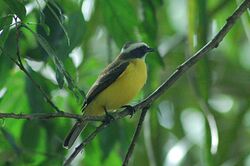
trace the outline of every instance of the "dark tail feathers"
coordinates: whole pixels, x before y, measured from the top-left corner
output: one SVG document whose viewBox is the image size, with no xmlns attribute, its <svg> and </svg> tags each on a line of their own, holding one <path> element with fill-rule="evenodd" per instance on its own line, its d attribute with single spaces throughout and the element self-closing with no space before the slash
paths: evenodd
<svg viewBox="0 0 250 166">
<path fill-rule="evenodd" d="M 84 128 L 85 128 L 88 123 L 89 122 L 84 121 L 82 122 L 76 122 L 72 129 L 70 131 L 66 138 L 65 138 L 63 146 L 68 149 L 71 148 L 77 138 L 81 133 Z"/>
</svg>

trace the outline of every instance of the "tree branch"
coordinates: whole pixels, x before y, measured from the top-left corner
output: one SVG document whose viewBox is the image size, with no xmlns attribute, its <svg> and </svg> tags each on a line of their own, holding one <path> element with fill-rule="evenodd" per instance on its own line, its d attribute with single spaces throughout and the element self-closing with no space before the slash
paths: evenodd
<svg viewBox="0 0 250 166">
<path fill-rule="evenodd" d="M 139 122 L 138 122 L 136 130 L 134 134 L 128 150 L 124 159 L 122 166 L 127 166 L 130 158 L 134 149 L 135 145 L 136 142 L 139 136 L 140 132 L 142 128 L 142 124 L 145 118 L 146 114 L 148 110 L 149 109 L 145 107 L 144 109 L 143 107 L 140 117 Z"/>
<path fill-rule="evenodd" d="M 215 48 L 217 48 L 226 35 L 230 30 L 235 23 L 236 21 L 242 14 L 245 11 L 249 8 L 250 4 L 250 0 L 245 0 L 234 12 L 227 20 L 227 21 L 220 31 L 217 33 L 215 37 L 202 48 L 191 57 L 178 67 L 177 68 L 173 74 L 157 89 L 154 92 L 141 102 L 136 105 L 135 106 L 135 110 L 138 110 L 137 111 L 141 109 L 147 108 L 157 99 L 171 87 L 175 81 L 176 81 L 195 64 L 202 58 L 210 51 Z M 75 149 L 75 150 L 72 154 L 66 161 L 64 165 L 69 165 L 71 162 L 83 148 L 87 145 L 85 140 Z M 114 120 L 120 119 L 128 115 L 129 115 L 130 111 L 127 109 L 124 110 L 115 114 L 114 118 L 116 119 Z M 94 132 L 90 134 L 88 138 L 86 138 L 89 142 L 94 139 L 94 138 L 97 134 L 97 132 L 99 132 L 107 126 L 103 127 L 101 127 L 105 125 L 103 124 L 97 128 Z M 114 122 L 112 120 L 110 123 Z"/>
<path fill-rule="evenodd" d="M 250 5 L 250 0 L 245 0 L 235 11 L 232 15 L 228 18 L 226 23 L 213 39 L 191 57 L 178 67 L 176 71 L 161 85 L 158 89 L 149 96 L 141 103 L 137 104 L 137 108 L 142 108 L 146 105 L 150 104 L 155 100 L 161 96 L 181 75 L 189 69 L 210 51 L 215 48 L 217 48 L 226 35 L 235 23 L 236 21 L 242 14 Z"/>
<path fill-rule="evenodd" d="M 64 112 L 57 112 L 53 113 L 35 113 L 31 114 L 15 113 L 0 113 L 0 119 L 16 119 L 33 120 L 48 120 L 58 118 L 64 118 L 73 119 L 81 121 L 103 121 L 105 120 L 105 116 L 84 116 L 77 114 L 70 113 Z"/>
<path fill-rule="evenodd" d="M 9 113 L 0 113 L 0 119 L 17 119 L 34 120 L 47 120 L 55 118 L 70 118 L 78 120 L 82 120 L 84 116 L 80 115 L 70 113 L 62 112 L 57 113 L 57 112 L 55 113 L 39 113 L 29 114 L 25 114 L 19 113 L 21 114 Z"/>
<path fill-rule="evenodd" d="M 18 60 L 18 62 L 13 58 L 9 55 L 6 55 L 6 53 L 4 53 L 4 49 L 0 47 L 0 49 L 4 55 L 5 55 L 18 66 L 21 71 L 23 71 L 32 82 L 35 86 L 42 94 L 45 98 L 47 103 L 48 102 L 51 106 L 52 108 L 56 110 L 56 112 L 64 112 L 62 111 L 51 101 L 49 97 L 39 84 L 34 80 L 30 74 L 25 68 L 22 63 L 19 62 L 22 62 Z"/>
</svg>

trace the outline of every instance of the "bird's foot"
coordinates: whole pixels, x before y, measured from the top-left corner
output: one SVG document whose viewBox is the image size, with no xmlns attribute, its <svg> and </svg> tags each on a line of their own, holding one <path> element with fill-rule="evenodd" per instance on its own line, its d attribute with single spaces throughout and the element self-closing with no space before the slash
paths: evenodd
<svg viewBox="0 0 250 166">
<path fill-rule="evenodd" d="M 130 113 L 129 112 L 130 118 L 132 118 L 135 112 L 136 111 L 134 107 L 130 105 L 125 105 L 120 108 L 123 108 L 128 109 Z"/>
</svg>

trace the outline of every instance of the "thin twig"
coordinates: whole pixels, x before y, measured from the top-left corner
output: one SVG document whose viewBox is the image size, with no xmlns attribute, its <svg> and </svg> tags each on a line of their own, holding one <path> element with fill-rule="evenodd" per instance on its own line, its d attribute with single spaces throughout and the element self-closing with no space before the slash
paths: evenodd
<svg viewBox="0 0 250 166">
<path fill-rule="evenodd" d="M 145 107 L 144 109 L 143 107 L 140 117 L 139 122 L 138 122 L 136 130 L 134 134 L 128 150 L 124 159 L 122 166 L 127 166 L 132 154 L 137 140 L 138 140 L 139 135 L 142 128 L 142 125 L 145 118 L 145 116 L 148 110 L 149 109 Z"/>
<path fill-rule="evenodd" d="M 5 51 L 0 47 L 0 48 L 4 55 L 5 55 L 18 66 L 20 70 L 22 70 L 32 82 L 35 86 L 42 94 L 45 98 L 47 103 L 48 102 L 57 112 L 64 112 L 60 110 L 49 98 L 47 94 L 38 83 L 34 80 L 30 74 L 25 68 L 22 63 L 18 62 L 13 58 L 9 55 L 6 55 L 7 54 L 3 52 Z"/>
<path fill-rule="evenodd" d="M 42 94 L 45 98 L 47 103 L 48 102 L 57 112 L 63 112 L 52 102 L 47 94 L 38 83 L 34 80 L 30 74 L 25 68 L 22 62 L 20 54 L 19 44 L 20 32 L 20 28 L 19 30 L 20 26 L 18 24 L 17 17 L 14 17 L 15 21 L 16 31 L 16 50 L 17 60 L 19 61 L 17 61 L 10 56 L 6 55 L 8 57 L 18 66 L 20 70 L 21 70 L 26 74 L 36 87 Z M 1 47 L 1 49 L 4 54 L 4 51 Z"/>
<path fill-rule="evenodd" d="M 245 11 L 249 8 L 250 4 L 250 0 L 245 0 L 234 12 L 229 18 L 228 18 L 226 23 L 213 39 L 191 57 L 178 67 L 174 73 L 157 89 L 154 92 L 141 102 L 134 106 L 135 110 L 144 109 L 142 108 L 148 107 L 157 99 L 171 87 L 175 81 L 176 81 L 195 64 L 202 58 L 210 51 L 215 48 L 219 46 L 220 42 L 223 40 L 226 35 L 230 30 L 235 23 L 236 21 L 242 14 Z M 70 157 L 66 160 L 68 166 L 71 162 L 77 155 L 86 145 L 84 142 L 78 146 Z M 130 114 L 129 108 L 115 114 L 115 120 L 118 119 L 122 118 Z M 91 136 L 89 141 L 90 141 L 95 138 L 96 133 L 97 135 L 96 130 L 89 136 Z M 97 129 L 100 131 L 105 127 L 101 128 L 103 127 Z"/>
<path fill-rule="evenodd" d="M 17 20 L 17 16 L 14 16 L 16 31 L 16 53 L 18 60 L 19 64 L 23 67 L 23 66 L 20 55 L 19 42 L 20 33 L 20 29 L 18 28 L 20 28 L 17 22 L 19 22 Z"/>
</svg>

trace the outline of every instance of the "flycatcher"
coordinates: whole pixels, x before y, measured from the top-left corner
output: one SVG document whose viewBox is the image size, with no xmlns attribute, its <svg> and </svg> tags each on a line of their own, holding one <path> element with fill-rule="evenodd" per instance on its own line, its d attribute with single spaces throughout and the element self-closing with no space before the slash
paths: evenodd
<svg viewBox="0 0 250 166">
<path fill-rule="evenodd" d="M 113 111 L 120 108 L 125 105 L 138 94 L 144 85 L 147 79 L 147 68 L 145 62 L 145 56 L 148 52 L 152 52 L 154 49 L 151 48 L 146 44 L 142 42 L 131 43 L 125 43 L 118 57 L 110 64 L 109 64 L 99 76 L 86 95 L 86 99 L 83 105 L 84 116 L 99 116 L 103 115 L 108 112 Z M 64 144 L 64 148 L 70 148 L 73 144 L 82 131 L 86 126 L 88 122 L 86 121 L 80 121 L 75 123 L 75 124 L 65 139 Z"/>
</svg>

